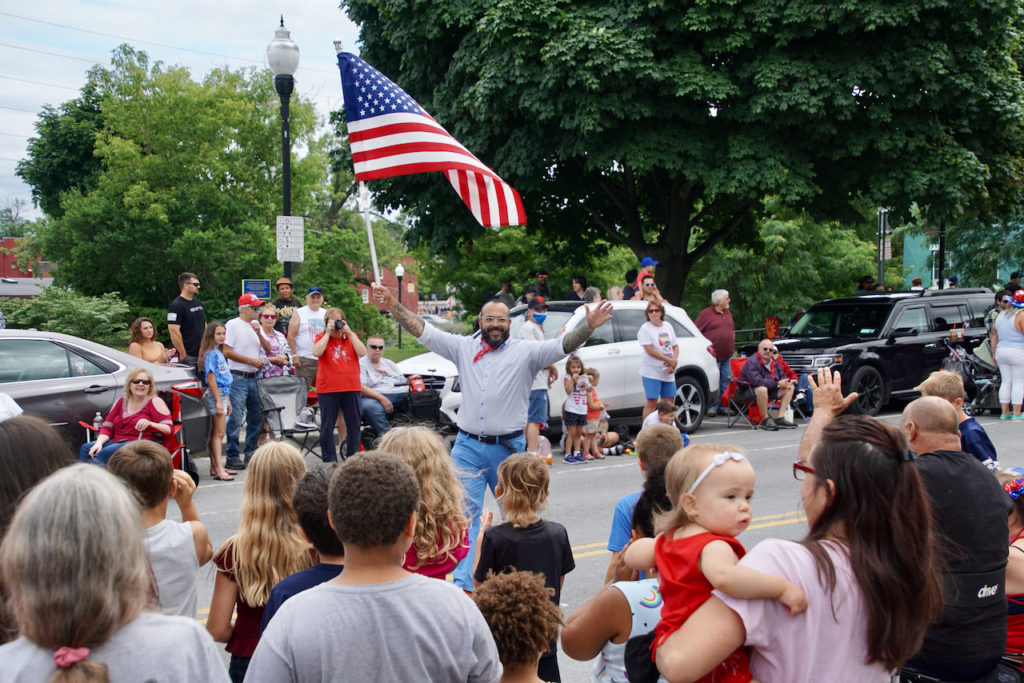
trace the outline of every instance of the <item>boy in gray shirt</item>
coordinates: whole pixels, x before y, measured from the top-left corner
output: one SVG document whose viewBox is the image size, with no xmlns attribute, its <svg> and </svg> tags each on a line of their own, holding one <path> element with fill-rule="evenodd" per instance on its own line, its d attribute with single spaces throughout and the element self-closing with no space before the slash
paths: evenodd
<svg viewBox="0 0 1024 683">
<path fill-rule="evenodd" d="M 498 682 L 503 672 L 489 628 L 471 599 L 453 584 L 410 573 L 402 568 L 403 557 L 413 541 L 420 488 L 414 471 L 398 457 L 375 450 L 358 454 L 339 466 L 332 477 L 328 495 L 330 520 L 344 546 L 345 570 L 336 578 L 291 598 L 279 610 L 263 634 L 253 656 L 245 679 L 247 683 L 290 681 L 369 681 Z"/>
</svg>

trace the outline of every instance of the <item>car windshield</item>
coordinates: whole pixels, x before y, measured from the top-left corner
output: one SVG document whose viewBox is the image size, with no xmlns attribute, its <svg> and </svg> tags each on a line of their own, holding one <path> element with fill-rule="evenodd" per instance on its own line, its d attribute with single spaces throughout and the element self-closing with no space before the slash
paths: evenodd
<svg viewBox="0 0 1024 683">
<path fill-rule="evenodd" d="M 803 338 L 852 337 L 870 338 L 879 336 L 884 325 L 891 307 L 886 305 L 868 305 L 860 304 L 856 306 L 815 306 L 801 317 L 790 330 L 789 336 Z"/>
</svg>

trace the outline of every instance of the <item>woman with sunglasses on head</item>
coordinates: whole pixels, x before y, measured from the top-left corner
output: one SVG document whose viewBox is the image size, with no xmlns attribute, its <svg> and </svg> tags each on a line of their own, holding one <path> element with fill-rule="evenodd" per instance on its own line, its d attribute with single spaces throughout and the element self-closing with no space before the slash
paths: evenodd
<svg viewBox="0 0 1024 683">
<path fill-rule="evenodd" d="M 678 342 L 672 325 L 665 322 L 665 306 L 659 301 L 648 301 L 645 311 L 646 322 L 638 330 L 637 337 L 644 351 L 640 364 L 640 373 L 646 400 L 643 412 L 643 420 L 656 409 L 659 399 L 673 399 L 676 393 L 675 374 L 679 350 Z"/>
<path fill-rule="evenodd" d="M 118 399 L 104 421 L 95 441 L 83 444 L 79 453 L 78 461 L 105 466 L 112 454 L 126 443 L 142 438 L 157 440 L 170 433 L 173 424 L 169 410 L 165 402 L 157 396 L 154 378 L 146 369 L 140 367 L 130 371 L 124 384 L 124 395 Z"/>
<path fill-rule="evenodd" d="M 258 312 L 261 336 L 269 342 L 270 350 L 260 349 L 260 357 L 264 362 L 263 368 L 258 375 L 259 379 L 270 377 L 276 377 L 286 375 L 286 370 L 291 364 L 291 355 L 286 336 L 275 328 L 278 315 L 277 308 L 271 304 L 265 304 Z"/>
<path fill-rule="evenodd" d="M 879 420 L 864 416 L 837 417 L 857 396 L 842 397 L 839 376 L 822 369 L 813 382 L 818 407 L 805 433 L 794 469 L 810 531 L 800 543 L 767 538 L 744 556 L 739 565 L 783 577 L 799 586 L 808 597 L 808 611 L 791 617 L 776 600 L 734 598 L 716 591 L 657 651 L 657 665 L 662 674 L 672 682 L 698 680 L 740 645 L 749 646 L 752 675 L 763 683 L 800 683 L 825 680 L 889 682 L 891 673 L 919 650 L 926 630 L 941 610 L 942 594 L 930 503 L 901 431 Z"/>
</svg>

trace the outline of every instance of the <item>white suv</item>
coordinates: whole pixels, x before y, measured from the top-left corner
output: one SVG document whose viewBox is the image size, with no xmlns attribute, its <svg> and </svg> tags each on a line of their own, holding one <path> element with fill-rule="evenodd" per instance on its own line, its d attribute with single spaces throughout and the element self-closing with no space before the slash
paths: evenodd
<svg viewBox="0 0 1024 683">
<path fill-rule="evenodd" d="M 577 352 L 586 367 L 594 367 L 601 373 L 597 391 L 600 399 L 611 404 L 608 411 L 613 421 L 628 421 L 641 416 L 645 401 L 639 371 L 640 360 L 645 353 L 637 339 L 637 332 L 645 320 L 646 301 L 613 301 L 613 318 L 597 329 Z M 707 406 L 718 402 L 719 373 L 710 343 L 699 331 L 682 308 L 666 304 L 666 321 L 673 326 L 680 348 L 676 373 L 676 420 L 680 429 L 690 433 L 700 426 Z M 452 421 L 462 401 L 457 372 L 453 363 L 434 353 L 425 353 L 398 363 L 403 373 L 421 375 L 427 385 L 438 390 L 442 399 L 442 409 Z M 584 320 L 584 310 L 580 302 L 549 302 L 547 317 L 543 325 L 546 337 L 553 339 L 561 329 L 571 330 Z M 561 408 L 566 396 L 563 388 L 564 360 L 556 364 L 560 377 L 549 389 L 550 422 L 553 427 L 561 425 Z M 512 308 L 511 338 L 516 338 L 524 319 L 526 306 Z"/>
</svg>

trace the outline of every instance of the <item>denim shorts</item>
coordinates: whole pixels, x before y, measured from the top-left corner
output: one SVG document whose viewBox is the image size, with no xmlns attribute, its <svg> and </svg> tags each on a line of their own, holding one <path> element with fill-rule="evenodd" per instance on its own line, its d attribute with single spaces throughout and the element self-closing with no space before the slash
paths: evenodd
<svg viewBox="0 0 1024 683">
<path fill-rule="evenodd" d="M 674 381 L 663 381 L 646 377 L 641 377 L 646 399 L 673 398 L 676 392 L 676 387 Z"/>
<path fill-rule="evenodd" d="M 535 389 L 530 392 L 529 398 L 528 417 L 527 422 L 545 425 L 549 422 L 548 397 L 548 389 Z"/>
<path fill-rule="evenodd" d="M 210 389 L 206 388 L 203 394 L 202 399 L 209 411 L 211 415 L 216 415 L 216 402 Z M 218 387 L 222 403 L 225 408 L 230 404 L 230 386 L 228 387 Z"/>
</svg>

